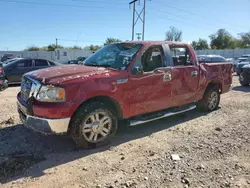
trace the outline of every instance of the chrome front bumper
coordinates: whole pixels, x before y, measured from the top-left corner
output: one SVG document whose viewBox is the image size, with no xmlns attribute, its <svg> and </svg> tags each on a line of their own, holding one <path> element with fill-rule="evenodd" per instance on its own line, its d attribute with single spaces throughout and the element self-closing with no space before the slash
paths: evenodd
<svg viewBox="0 0 250 188">
<path fill-rule="evenodd" d="M 25 107 L 19 102 L 17 102 L 18 110 L 20 118 L 22 122 L 25 126 L 34 130 L 41 133 L 48 134 L 58 134 L 65 133 L 68 131 L 69 121 L 70 123 L 70 118 L 54 119 L 49 119 L 43 118 L 27 115 L 27 112 Z"/>
</svg>

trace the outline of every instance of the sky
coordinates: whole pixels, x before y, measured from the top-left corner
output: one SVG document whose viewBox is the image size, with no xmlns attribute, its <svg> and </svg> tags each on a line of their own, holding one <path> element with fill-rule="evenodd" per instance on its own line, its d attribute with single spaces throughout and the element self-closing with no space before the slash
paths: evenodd
<svg viewBox="0 0 250 188">
<path fill-rule="evenodd" d="M 98 45 L 102 45 L 107 37 L 111 37 L 118 38 L 122 40 L 131 40 L 132 30 L 132 8 L 129 7 L 130 0 L 0 0 L 0 50 L 16 51 L 21 50 L 33 45 L 40 46 L 44 46 L 55 43 L 57 37 L 58 39 L 58 44 L 65 46 L 71 46 L 76 45 L 84 47 L 91 44 Z M 230 32 L 232 35 L 237 36 L 237 33 L 250 31 L 250 0 L 211 0 L 207 1 L 193 0 L 177 0 L 173 1 L 167 0 L 146 0 L 146 13 L 145 40 L 164 40 L 166 31 L 173 26 L 183 31 L 183 41 L 188 42 L 201 38 L 209 40 L 208 36 L 217 31 L 218 29 L 223 28 Z M 136 33 L 142 33 L 142 25 L 139 21 L 135 28 Z M 142 8 L 143 0 L 140 0 L 136 5 L 138 13 Z"/>
</svg>

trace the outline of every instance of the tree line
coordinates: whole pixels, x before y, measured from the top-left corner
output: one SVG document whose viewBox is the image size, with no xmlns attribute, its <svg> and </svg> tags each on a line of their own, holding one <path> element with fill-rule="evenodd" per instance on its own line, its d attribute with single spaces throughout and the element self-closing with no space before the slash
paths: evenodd
<svg viewBox="0 0 250 188">
<path fill-rule="evenodd" d="M 245 32 L 239 33 L 236 37 L 230 34 L 227 30 L 223 29 L 219 29 L 218 31 L 214 33 L 209 36 L 210 40 L 210 45 L 207 40 L 199 38 L 200 39 L 196 41 L 192 41 L 191 45 L 192 45 L 195 50 L 212 49 L 227 49 L 246 48 L 250 48 L 250 32 Z M 170 27 L 170 29 L 166 32 L 165 36 L 165 40 L 170 41 L 182 41 L 182 36 L 183 32 L 174 27 Z"/>
<path fill-rule="evenodd" d="M 239 33 L 236 37 L 230 34 L 227 30 L 223 29 L 219 29 L 219 30 L 209 36 L 210 40 L 209 44 L 207 40 L 199 38 L 197 41 L 192 41 L 191 45 L 192 45 L 195 50 L 212 49 L 227 49 L 246 48 L 250 48 L 250 32 L 245 32 Z M 57 48 L 74 49 L 83 49 L 82 47 L 78 46 L 65 47 L 60 45 L 50 44 L 52 45 L 44 46 L 46 47 L 31 46 L 25 49 L 25 51 L 53 51 Z M 174 27 L 170 27 L 170 28 L 165 34 L 165 40 L 168 41 L 182 41 L 182 37 L 183 33 L 182 31 Z M 105 45 L 116 42 L 121 42 L 121 40 L 116 38 L 108 37 L 110 38 L 107 38 L 103 45 L 93 45 L 93 44 L 85 47 L 83 48 L 87 48 L 92 51 L 96 51 Z"/>
<path fill-rule="evenodd" d="M 84 49 L 80 46 L 74 45 L 75 46 L 66 47 L 61 45 L 51 44 L 50 45 L 42 47 L 40 47 L 33 45 L 28 47 L 23 51 L 55 51 L 55 49 L 60 48 L 69 49 L 73 50 Z M 110 44 L 116 42 L 121 42 L 121 40 L 116 38 L 109 37 L 109 39 L 108 37 L 103 45 L 90 45 L 83 48 L 87 48 L 92 51 L 96 51 L 102 47 L 104 45 Z"/>
</svg>

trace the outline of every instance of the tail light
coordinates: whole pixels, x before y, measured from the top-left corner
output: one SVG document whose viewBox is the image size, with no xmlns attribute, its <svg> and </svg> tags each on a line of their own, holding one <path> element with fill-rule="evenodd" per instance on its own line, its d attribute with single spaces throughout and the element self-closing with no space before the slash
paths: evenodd
<svg viewBox="0 0 250 188">
<path fill-rule="evenodd" d="M 1 66 L 0 69 L 0 74 L 4 72 L 3 68 Z"/>
</svg>

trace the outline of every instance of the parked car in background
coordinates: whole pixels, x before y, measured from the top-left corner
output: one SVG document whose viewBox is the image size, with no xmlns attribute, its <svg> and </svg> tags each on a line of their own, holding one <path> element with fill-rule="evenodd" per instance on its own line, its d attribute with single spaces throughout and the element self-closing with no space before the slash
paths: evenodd
<svg viewBox="0 0 250 188">
<path fill-rule="evenodd" d="M 14 55 L 10 53 L 7 53 L 3 55 L 1 59 L 1 62 L 3 62 L 7 60 L 15 58 L 15 56 Z"/>
<path fill-rule="evenodd" d="M 198 62 L 195 52 L 191 45 L 183 43 L 160 41 L 133 41 L 131 42 L 123 42 L 106 45 L 84 61 L 84 65 L 65 65 L 59 68 L 55 67 L 25 74 L 23 78 L 21 90 L 17 95 L 18 107 L 18 111 L 20 118 L 24 125 L 40 132 L 47 134 L 63 133 L 67 132 L 78 145 L 84 148 L 91 148 L 96 147 L 110 140 L 117 130 L 119 122 L 126 122 L 131 126 L 137 125 L 195 109 L 196 106 L 205 111 L 211 111 L 216 110 L 220 102 L 220 98 L 221 94 L 228 92 L 231 87 L 232 81 L 232 76 L 231 72 L 232 66 L 230 63 L 203 63 Z M 184 54 L 182 57 L 175 54 L 180 51 Z"/>
<path fill-rule="evenodd" d="M 86 58 L 87 57 L 78 57 L 77 60 L 78 63 L 76 64 L 83 64 L 83 63 Z"/>
<path fill-rule="evenodd" d="M 250 62 L 250 55 L 249 57 L 245 59 L 245 60 L 240 62 L 236 64 L 235 71 L 237 74 L 237 75 L 241 75 L 239 74 L 241 73 L 243 69 L 242 69 L 244 65 L 248 65 Z"/>
<path fill-rule="evenodd" d="M 69 63 L 67 64 L 78 64 L 78 60 L 71 60 L 67 62 Z"/>
<path fill-rule="evenodd" d="M 226 58 L 226 61 L 232 63 L 233 67 L 233 72 L 235 72 L 236 66 L 238 62 L 234 59 L 236 58 Z"/>
<path fill-rule="evenodd" d="M 5 74 L 3 69 L 3 65 L 1 63 L 0 66 L 0 91 L 1 91 L 5 90 L 8 86 L 8 83 L 5 77 Z"/>
<path fill-rule="evenodd" d="M 3 62 L 0 63 L 5 64 L 7 64 L 13 62 L 11 61 L 20 60 L 24 58 L 12 58 L 14 59 L 9 59 Z"/>
<path fill-rule="evenodd" d="M 236 59 L 234 65 L 233 63 L 234 72 L 236 72 L 236 67 L 238 63 L 242 62 L 247 61 L 247 58 L 243 58 L 241 57 Z"/>
<path fill-rule="evenodd" d="M 9 85 L 10 84 L 20 83 L 23 75 L 28 72 L 36 70 L 50 67 L 60 65 L 60 64 L 49 60 L 43 59 L 21 58 L 23 59 L 17 59 L 9 63 L 3 63 L 3 69 L 5 73 L 5 77 L 8 81 Z"/>
<path fill-rule="evenodd" d="M 60 63 L 64 65 L 73 64 L 78 64 L 78 61 L 76 60 L 70 60 L 66 61 Z"/>
<path fill-rule="evenodd" d="M 197 57 L 200 62 L 214 63 L 223 62 L 227 62 L 226 58 L 222 57 L 224 56 L 216 55 L 198 55 Z"/>
<path fill-rule="evenodd" d="M 242 70 L 239 77 L 240 84 L 243 86 L 249 86 L 250 82 L 250 64 L 246 65 L 245 64 L 242 68 Z"/>
<path fill-rule="evenodd" d="M 236 60 L 238 63 L 242 62 L 247 61 L 248 58 L 244 57 L 239 57 L 241 58 L 237 58 Z"/>
<path fill-rule="evenodd" d="M 249 58 L 250 56 L 250 54 L 245 54 L 240 57 L 244 58 Z"/>
</svg>

